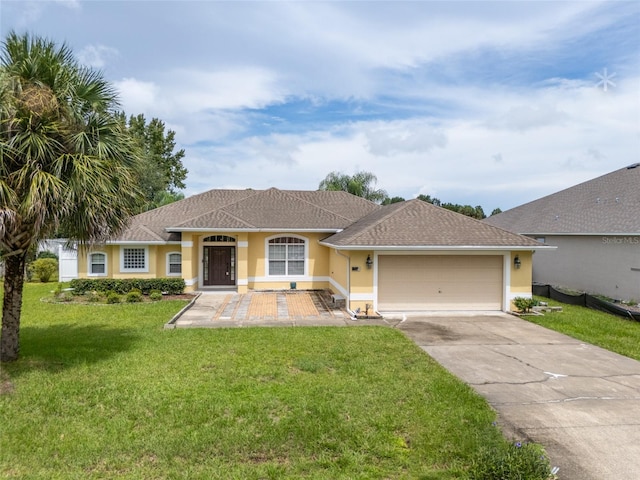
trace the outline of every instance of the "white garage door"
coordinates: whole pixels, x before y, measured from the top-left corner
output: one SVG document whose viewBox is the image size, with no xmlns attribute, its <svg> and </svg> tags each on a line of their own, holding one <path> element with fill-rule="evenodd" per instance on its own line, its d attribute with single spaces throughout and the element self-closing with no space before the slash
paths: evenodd
<svg viewBox="0 0 640 480">
<path fill-rule="evenodd" d="M 378 260 L 378 311 L 418 311 L 423 310 L 440 311 L 455 310 L 480 311 L 501 310 L 503 286 L 503 256 L 443 256 L 379 255 Z"/>
</svg>

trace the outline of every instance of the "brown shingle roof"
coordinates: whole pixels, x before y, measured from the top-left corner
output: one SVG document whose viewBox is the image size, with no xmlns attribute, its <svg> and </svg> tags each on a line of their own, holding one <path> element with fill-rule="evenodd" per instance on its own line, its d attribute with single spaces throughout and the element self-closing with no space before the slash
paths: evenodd
<svg viewBox="0 0 640 480">
<path fill-rule="evenodd" d="M 271 229 L 294 230 L 336 231 L 344 228 L 363 216 L 382 207 L 374 203 L 344 192 L 312 191 L 286 191 L 273 188 L 266 190 L 213 190 L 134 216 L 129 227 L 114 241 L 121 242 L 149 242 L 180 241 L 180 231 L 201 229 L 206 230 L 250 230 Z"/>
<path fill-rule="evenodd" d="M 525 247 L 535 248 L 543 245 L 529 238 L 509 232 L 455 212 L 415 199 L 386 206 L 366 216 L 344 230 L 325 239 L 322 243 L 336 247 L 370 247 L 374 248 L 385 247 Z"/>
<path fill-rule="evenodd" d="M 614 233 L 640 235 L 640 163 L 636 165 L 620 169 L 605 175 L 509 210 L 483 220 L 488 224 L 524 234 L 609 234 Z"/>
</svg>

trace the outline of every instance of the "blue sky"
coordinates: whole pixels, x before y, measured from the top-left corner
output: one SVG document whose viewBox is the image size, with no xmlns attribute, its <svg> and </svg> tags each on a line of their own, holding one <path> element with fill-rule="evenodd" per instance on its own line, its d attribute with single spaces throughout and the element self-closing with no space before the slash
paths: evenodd
<svg viewBox="0 0 640 480">
<path fill-rule="evenodd" d="M 253 188 L 314 189 L 331 170 L 351 174 L 361 170 L 373 172 L 389 195 L 411 198 L 423 193 L 454 203 L 482 205 L 487 213 L 496 207 L 507 209 L 634 163 L 640 160 L 640 2 L 615 1 L 407 2 L 160 1 L 0 0 L 0 33 L 28 32 L 69 44 L 81 62 L 99 69 L 119 89 L 124 112 L 161 118 L 175 132 L 180 148 L 186 149 L 187 196 L 213 188 Z M 614 85 L 598 85 L 606 68 Z"/>
</svg>

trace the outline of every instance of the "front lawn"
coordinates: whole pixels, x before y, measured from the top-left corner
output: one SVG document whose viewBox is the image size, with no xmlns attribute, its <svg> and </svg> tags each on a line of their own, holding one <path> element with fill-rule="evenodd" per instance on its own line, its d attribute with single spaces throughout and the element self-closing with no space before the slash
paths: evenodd
<svg viewBox="0 0 640 480">
<path fill-rule="evenodd" d="M 39 302 L 52 286 L 31 284 L 26 287 L 21 336 L 21 360 L 2 367 L 0 382 L 0 474 L 1 478 L 270 479 L 293 478 L 318 479 L 466 479 L 469 467 L 482 451 L 493 450 L 497 457 L 513 455 L 514 448 L 492 424 L 495 416 L 484 400 L 433 361 L 399 331 L 383 327 L 211 329 L 162 330 L 163 324 L 185 304 L 181 301 L 112 305 L 58 305 Z"/>
<path fill-rule="evenodd" d="M 562 306 L 563 311 L 547 313 L 542 316 L 529 316 L 523 317 L 532 322 L 606 349 L 640 361 L 640 322 L 635 321 L 584 307 L 565 304 L 542 297 L 535 298 L 553 305 Z"/>
</svg>

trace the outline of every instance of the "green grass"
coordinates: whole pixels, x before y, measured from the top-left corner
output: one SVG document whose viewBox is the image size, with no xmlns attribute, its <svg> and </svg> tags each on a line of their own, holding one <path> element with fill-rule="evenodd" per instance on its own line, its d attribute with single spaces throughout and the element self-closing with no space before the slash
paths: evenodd
<svg viewBox="0 0 640 480">
<path fill-rule="evenodd" d="M 563 312 L 544 313 L 544 316 L 529 316 L 523 317 L 532 322 L 606 349 L 640 361 L 640 322 L 625 319 L 621 317 L 580 306 L 568 305 L 541 297 L 537 297 L 537 300 L 545 301 L 551 305 L 558 305 L 563 307 Z"/>
<path fill-rule="evenodd" d="M 196 329 L 162 330 L 162 326 L 185 302 L 171 301 L 129 305 L 52 305 L 39 301 L 53 286 L 31 284 L 26 286 L 21 335 L 21 359 L 2 368 L 0 404 L 0 474 L 1 478 L 41 479 L 184 479 L 449 479 L 464 478 L 481 451 L 509 452 L 512 447 L 492 424 L 495 415 L 483 399 L 448 373 L 397 330 L 380 327 L 325 328 Z"/>
</svg>

